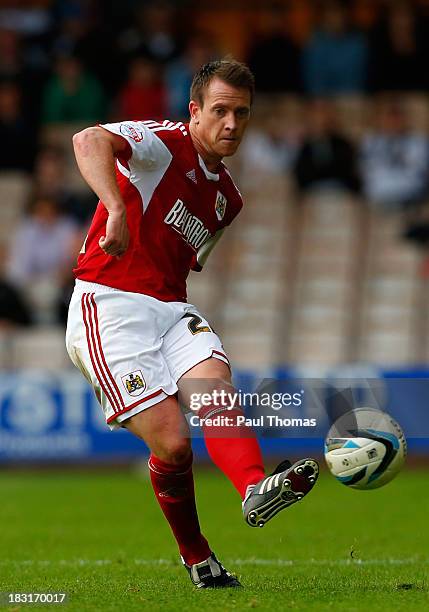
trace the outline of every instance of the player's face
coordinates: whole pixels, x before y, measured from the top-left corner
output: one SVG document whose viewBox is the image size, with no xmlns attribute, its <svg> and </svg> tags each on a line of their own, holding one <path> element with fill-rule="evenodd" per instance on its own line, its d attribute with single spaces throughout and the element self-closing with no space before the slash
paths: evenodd
<svg viewBox="0 0 429 612">
<path fill-rule="evenodd" d="M 196 133 L 199 144 L 210 158 L 231 156 L 235 153 L 241 141 L 250 117 L 250 92 L 246 89 L 234 87 L 215 77 L 204 92 L 204 102 L 201 107 L 196 101 L 191 101 L 190 106 L 191 116 L 196 125 Z"/>
</svg>

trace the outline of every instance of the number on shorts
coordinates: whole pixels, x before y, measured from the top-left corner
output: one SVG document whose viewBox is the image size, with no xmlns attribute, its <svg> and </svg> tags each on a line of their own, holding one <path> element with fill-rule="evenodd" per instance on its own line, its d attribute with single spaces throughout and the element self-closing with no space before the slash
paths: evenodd
<svg viewBox="0 0 429 612">
<path fill-rule="evenodd" d="M 195 335 L 202 332 L 212 332 L 213 330 L 207 325 L 202 325 L 201 327 L 202 319 L 200 316 L 190 313 L 183 315 L 183 318 L 190 318 L 190 321 L 188 323 L 188 327 L 192 334 Z"/>
</svg>

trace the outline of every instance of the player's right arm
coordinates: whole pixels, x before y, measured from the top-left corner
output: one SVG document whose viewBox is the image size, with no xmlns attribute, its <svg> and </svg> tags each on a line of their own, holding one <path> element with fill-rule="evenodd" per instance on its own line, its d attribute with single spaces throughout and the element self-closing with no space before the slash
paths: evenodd
<svg viewBox="0 0 429 612">
<path fill-rule="evenodd" d="M 100 127 L 90 127 L 74 135 L 73 140 L 74 150 L 78 166 L 83 177 L 90 187 L 97 195 L 106 208 L 109 214 L 106 226 L 106 235 L 101 237 L 99 243 L 102 250 L 108 255 L 118 257 L 122 256 L 128 247 L 129 237 L 126 214 L 126 208 L 116 180 L 115 163 L 115 157 L 128 157 L 129 145 L 125 139 Z"/>
</svg>

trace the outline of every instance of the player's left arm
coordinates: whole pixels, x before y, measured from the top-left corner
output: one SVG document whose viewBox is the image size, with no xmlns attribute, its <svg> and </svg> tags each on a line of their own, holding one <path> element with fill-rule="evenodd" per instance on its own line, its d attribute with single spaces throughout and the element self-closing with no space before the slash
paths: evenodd
<svg viewBox="0 0 429 612">
<path fill-rule="evenodd" d="M 200 272 L 205 264 L 210 254 L 216 245 L 226 228 L 223 228 L 219 230 L 200 247 L 196 253 L 192 267 L 192 270 L 195 271 Z"/>
</svg>

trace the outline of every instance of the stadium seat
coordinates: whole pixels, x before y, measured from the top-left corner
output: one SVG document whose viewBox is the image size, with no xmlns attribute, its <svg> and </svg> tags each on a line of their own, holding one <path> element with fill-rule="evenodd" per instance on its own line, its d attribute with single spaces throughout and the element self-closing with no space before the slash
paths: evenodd
<svg viewBox="0 0 429 612">
<path fill-rule="evenodd" d="M 283 359 L 289 363 L 300 364 L 322 363 L 326 365 L 335 365 L 349 358 L 352 327 L 356 297 L 356 269 L 361 247 L 359 238 L 362 216 L 359 204 L 345 194 L 334 192 L 323 192 L 306 197 L 302 203 L 297 228 L 297 248 L 294 254 L 294 264 L 295 274 L 291 275 L 291 282 L 289 290 L 292 294 L 288 329 L 285 338 Z"/>
<path fill-rule="evenodd" d="M 367 361 L 377 361 L 381 363 L 414 363 L 420 361 L 421 328 L 421 319 L 423 291 L 423 280 L 419 273 L 421 262 L 421 254 L 414 246 L 401 241 L 402 214 L 382 214 L 373 212 L 370 217 L 367 257 L 363 272 L 360 317 L 358 328 L 360 335 L 358 358 Z"/>
<path fill-rule="evenodd" d="M 29 330 L 28 329 L 15 332 L 11 349 L 11 361 L 16 368 L 34 368 L 52 370 L 61 370 L 72 365 L 66 351 L 64 337 L 65 333 L 63 328 L 50 327 L 40 327 Z"/>
<path fill-rule="evenodd" d="M 6 244 L 9 240 L 22 216 L 24 210 L 29 196 L 31 185 L 31 179 L 26 173 L 20 172 L 0 172 L 0 243 Z"/>
</svg>

